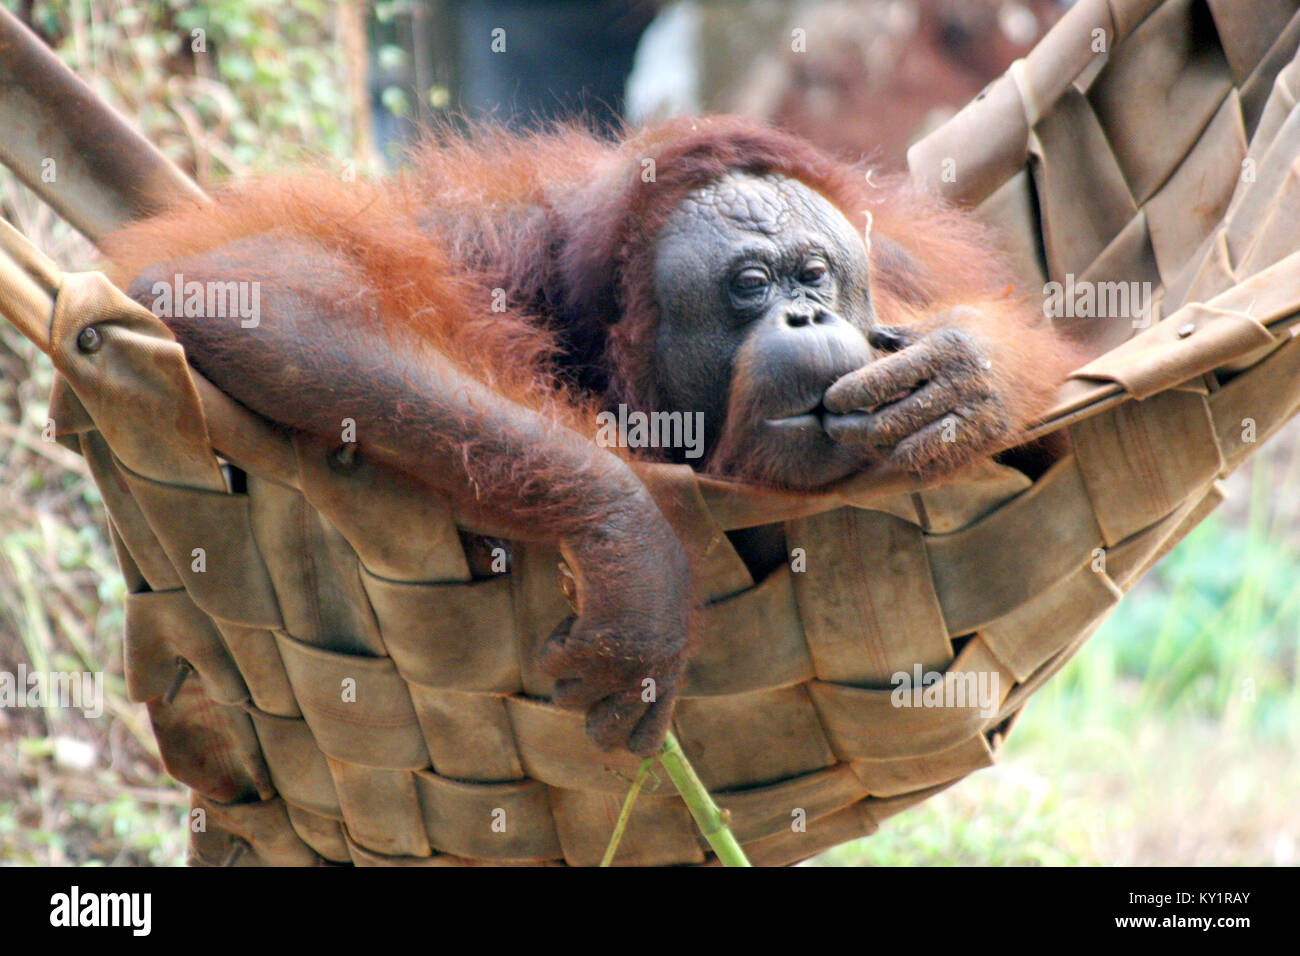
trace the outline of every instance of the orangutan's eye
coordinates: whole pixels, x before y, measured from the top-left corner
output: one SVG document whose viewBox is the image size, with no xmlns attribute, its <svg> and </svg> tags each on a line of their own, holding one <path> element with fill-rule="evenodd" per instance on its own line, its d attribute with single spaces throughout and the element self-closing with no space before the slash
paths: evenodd
<svg viewBox="0 0 1300 956">
<path fill-rule="evenodd" d="M 731 284 L 732 292 L 745 297 L 755 296 L 764 292 L 770 284 L 770 278 L 768 273 L 765 269 L 758 267 L 747 267 L 736 274 L 733 278 Z"/>
<path fill-rule="evenodd" d="M 819 258 L 815 258 L 809 260 L 804 266 L 800 276 L 800 281 L 806 284 L 816 284 L 822 281 L 826 276 L 829 270 L 825 261 Z"/>
</svg>

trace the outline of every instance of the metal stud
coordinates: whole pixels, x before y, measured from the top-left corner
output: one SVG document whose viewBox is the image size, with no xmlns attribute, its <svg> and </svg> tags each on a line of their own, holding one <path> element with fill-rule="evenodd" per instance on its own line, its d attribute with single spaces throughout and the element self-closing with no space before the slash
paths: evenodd
<svg viewBox="0 0 1300 956">
<path fill-rule="evenodd" d="M 103 345 L 103 337 L 99 331 L 95 326 L 87 326 L 80 331 L 77 337 L 77 344 L 79 349 L 85 353 L 93 353 L 98 351 Z"/>
</svg>

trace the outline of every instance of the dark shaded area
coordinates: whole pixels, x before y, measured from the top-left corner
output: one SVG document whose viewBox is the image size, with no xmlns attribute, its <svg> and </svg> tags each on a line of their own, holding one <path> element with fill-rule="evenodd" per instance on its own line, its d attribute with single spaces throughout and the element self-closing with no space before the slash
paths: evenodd
<svg viewBox="0 0 1300 956">
<path fill-rule="evenodd" d="M 610 131 L 618 126 L 623 109 L 624 89 L 640 36 L 655 14 L 655 3 L 616 0 L 462 0 L 449 5 L 460 56 L 460 109 L 470 117 L 490 115 L 513 126 L 534 127 L 545 121 L 582 114 Z"/>
</svg>

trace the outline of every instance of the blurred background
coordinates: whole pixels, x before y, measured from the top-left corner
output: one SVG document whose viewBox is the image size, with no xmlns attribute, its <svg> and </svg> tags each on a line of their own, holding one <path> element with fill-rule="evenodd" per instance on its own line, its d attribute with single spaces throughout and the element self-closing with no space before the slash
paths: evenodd
<svg viewBox="0 0 1300 956">
<path fill-rule="evenodd" d="M 908 145 L 941 122 L 1032 46 L 1070 5 L 1059 0 L 785 0 L 662 2 L 583 0 L 278 0 L 1 0 L 82 77 L 203 185 L 311 159 L 377 171 L 400 166 L 404 148 L 431 123 L 486 118 L 525 127 L 579 114 L 606 129 L 686 113 L 734 110 L 778 123 L 847 158 L 902 169 Z M 829 851 L 811 865 L 936 864 L 1297 864 L 1300 860 L 1300 424 L 1291 425 L 1227 482 L 1229 500 L 1149 574 L 1072 663 L 1030 701 L 998 763 L 887 823 L 876 836 Z M 123 585 L 107 537 L 99 497 L 78 456 L 41 439 L 52 380 L 49 361 L 5 323 L 0 323 L 0 670 L 104 671 L 108 693 L 104 718 L 87 721 L 78 711 L 0 708 L 0 863 L 176 865 L 184 861 L 186 795 L 161 769 L 143 709 L 127 702 L 121 677 Z M 96 267 L 93 248 L 0 168 L 0 213 L 68 271 Z"/>
</svg>

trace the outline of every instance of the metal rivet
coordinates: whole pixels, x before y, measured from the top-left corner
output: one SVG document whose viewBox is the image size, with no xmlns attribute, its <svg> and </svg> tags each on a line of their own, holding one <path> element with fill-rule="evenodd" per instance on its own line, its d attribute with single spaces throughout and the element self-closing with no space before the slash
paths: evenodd
<svg viewBox="0 0 1300 956">
<path fill-rule="evenodd" d="M 1177 335 L 1181 338 L 1186 338 L 1192 335 L 1196 330 L 1195 324 L 1191 323 L 1187 323 L 1179 328 L 1177 331 Z"/>
<path fill-rule="evenodd" d="M 77 343 L 78 347 L 82 352 L 91 353 L 98 351 L 102 346 L 103 342 L 103 338 L 101 334 L 95 326 L 87 326 L 80 331 L 77 338 Z"/>
<path fill-rule="evenodd" d="M 171 684 L 163 697 L 163 702 L 168 705 L 172 704 L 180 692 L 183 684 L 187 678 L 193 671 L 192 665 L 184 658 L 176 657 L 176 670 Z"/>
</svg>

